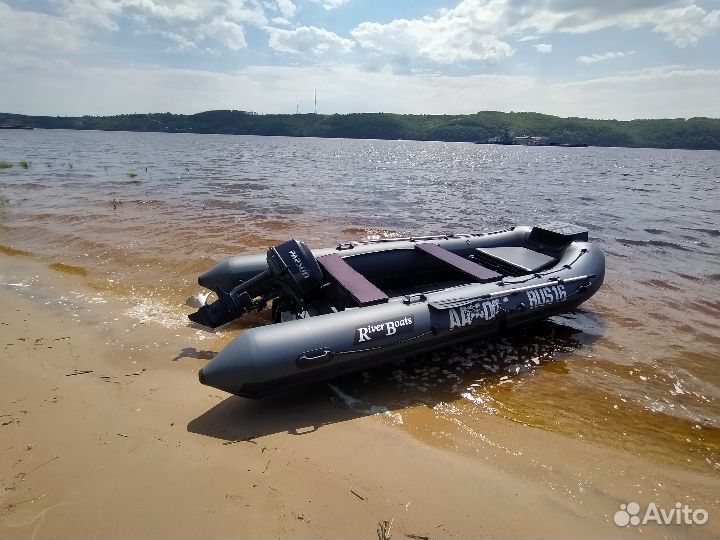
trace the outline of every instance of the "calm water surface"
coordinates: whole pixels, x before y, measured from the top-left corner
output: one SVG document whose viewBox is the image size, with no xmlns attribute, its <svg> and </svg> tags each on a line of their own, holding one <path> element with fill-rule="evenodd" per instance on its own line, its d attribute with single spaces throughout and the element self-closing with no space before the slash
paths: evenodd
<svg viewBox="0 0 720 540">
<path fill-rule="evenodd" d="M 399 411 L 420 404 L 432 409 L 436 424 L 417 426 L 407 414 L 401 427 L 437 444 L 443 444 L 443 425 L 458 425 L 472 436 L 481 436 L 483 416 L 492 413 L 717 475 L 720 462 L 720 152 L 606 148 L 539 148 L 401 141 L 307 139 L 34 130 L 0 132 L 0 159 L 15 162 L 27 158 L 32 167 L 0 170 L 0 246 L 7 256 L 21 249 L 49 263 L 58 262 L 85 270 L 91 287 L 126 300 L 132 314 L 160 318 L 167 328 L 184 323 L 183 298 L 197 291 L 196 276 L 220 258 L 242 252 L 257 252 L 293 236 L 315 247 L 378 236 L 480 231 L 560 219 L 584 225 L 607 254 L 607 280 L 599 293 L 580 310 L 493 340 L 481 341 L 336 381 L 338 388 L 369 406 Z"/>
</svg>

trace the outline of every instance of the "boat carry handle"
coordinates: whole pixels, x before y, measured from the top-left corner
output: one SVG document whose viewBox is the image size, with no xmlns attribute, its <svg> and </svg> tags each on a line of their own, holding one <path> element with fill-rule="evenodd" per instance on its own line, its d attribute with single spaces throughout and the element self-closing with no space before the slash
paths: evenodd
<svg viewBox="0 0 720 540">
<path fill-rule="evenodd" d="M 327 348 L 319 348 L 301 353 L 297 358 L 296 362 L 299 368 L 309 368 L 324 364 L 330 361 L 334 356 L 334 352 Z"/>
<path fill-rule="evenodd" d="M 407 305 L 428 301 L 427 300 L 427 295 L 420 293 L 415 294 L 406 295 L 402 302 Z"/>
</svg>

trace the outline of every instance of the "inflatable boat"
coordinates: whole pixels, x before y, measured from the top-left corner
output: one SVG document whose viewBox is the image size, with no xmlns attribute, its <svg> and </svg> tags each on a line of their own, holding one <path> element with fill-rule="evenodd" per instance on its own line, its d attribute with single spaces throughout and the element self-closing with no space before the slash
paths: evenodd
<svg viewBox="0 0 720 540">
<path fill-rule="evenodd" d="M 598 247 L 588 243 L 588 230 L 565 224 L 558 223 L 534 227 L 520 226 L 494 232 L 406 238 L 345 243 L 330 249 L 311 250 L 301 241 L 291 240 L 270 249 L 266 255 L 235 256 L 220 263 L 199 277 L 198 284 L 217 293 L 217 301 L 202 306 L 188 317 L 194 322 L 213 329 L 249 312 L 258 311 L 271 303 L 272 324 L 245 330 L 198 372 L 201 383 L 244 397 L 261 398 L 326 379 L 502 331 L 572 309 L 591 297 L 602 285 L 605 270 L 604 255 Z"/>
</svg>

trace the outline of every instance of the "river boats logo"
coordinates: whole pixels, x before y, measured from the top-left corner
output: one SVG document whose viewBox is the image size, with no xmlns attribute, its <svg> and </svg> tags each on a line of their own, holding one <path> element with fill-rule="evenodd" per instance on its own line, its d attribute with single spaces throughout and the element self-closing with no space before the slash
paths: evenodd
<svg viewBox="0 0 720 540">
<path fill-rule="evenodd" d="M 411 316 L 406 316 L 402 318 L 395 319 L 374 323 L 361 327 L 355 329 L 355 344 L 373 341 L 379 339 L 386 338 L 400 334 L 412 332 L 414 328 L 414 318 Z"/>
<path fill-rule="evenodd" d="M 620 527 L 646 525 L 650 523 L 654 523 L 658 525 L 704 525 L 709 520 L 709 515 L 707 511 L 703 509 L 692 509 L 687 505 L 677 502 L 674 507 L 668 510 L 659 507 L 652 501 L 643 512 L 641 506 L 636 502 L 631 502 L 627 504 L 621 504 L 619 510 L 613 515 L 614 523 Z"/>
</svg>

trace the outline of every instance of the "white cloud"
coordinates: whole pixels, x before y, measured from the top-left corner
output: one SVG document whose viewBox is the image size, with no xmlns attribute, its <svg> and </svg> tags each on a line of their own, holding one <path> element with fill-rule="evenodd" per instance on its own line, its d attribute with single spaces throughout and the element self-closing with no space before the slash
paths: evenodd
<svg viewBox="0 0 720 540">
<path fill-rule="evenodd" d="M 273 50 L 284 53 L 299 54 L 310 53 L 317 55 L 340 54 L 349 52 L 353 46 L 353 42 L 325 29 L 314 27 L 303 26 L 293 30 L 288 30 L 276 28 L 267 28 L 269 35 L 269 45 Z"/>
<path fill-rule="evenodd" d="M 172 42 L 174 51 L 189 51 L 198 48 L 208 40 L 215 40 L 226 49 L 232 51 L 239 51 L 247 48 L 244 25 L 262 26 L 268 23 L 263 7 L 253 2 L 217 0 L 185 0 L 178 2 L 167 0 L 119 0 L 123 8 L 123 13 L 141 24 L 145 32 L 158 35 Z M 78 0 L 84 2 L 96 0 Z"/>
<path fill-rule="evenodd" d="M 644 0 L 635 2 L 624 0 L 607 0 L 602 2 L 594 0 L 571 1 L 567 0 L 541 0 L 532 4 L 518 0 L 508 0 L 503 3 L 501 18 L 508 28 L 516 32 L 530 30 L 541 33 L 561 32 L 576 33 L 587 33 L 610 27 L 619 27 L 632 28 L 652 23 L 654 15 L 671 5 L 675 4 L 675 0 Z"/>
<path fill-rule="evenodd" d="M 283 18 L 288 20 L 293 18 L 297 12 L 297 8 L 294 3 L 290 0 L 276 0 L 277 11 L 279 11 Z"/>
<path fill-rule="evenodd" d="M 695 5 L 691 5 L 682 8 L 670 9 L 659 14 L 654 31 L 663 33 L 679 47 L 695 46 L 700 38 L 710 34 L 720 28 L 720 9 L 709 12 Z"/>
<path fill-rule="evenodd" d="M 515 32 L 531 30 L 543 33 L 559 32 L 578 33 L 588 33 L 612 27 L 631 29 L 647 27 L 664 34 L 678 46 L 683 47 L 695 45 L 700 38 L 708 35 L 720 28 L 720 10 L 707 11 L 703 8 L 686 0 L 687 5 L 683 7 L 676 7 L 679 2 L 671 0 L 644 0 L 640 2 L 633 2 L 622 0 L 571 2 L 567 0 L 545 0 L 537 4 L 535 8 L 518 7 L 519 0 L 507 0 L 504 7 L 506 11 L 503 18 Z"/>
<path fill-rule="evenodd" d="M 227 3 L 223 2 L 218 9 L 219 15 L 237 23 L 242 23 L 258 27 L 262 27 L 268 23 L 264 9 L 259 5 L 254 3 L 246 6 L 244 2 L 233 2 Z"/>
<path fill-rule="evenodd" d="M 63 14 L 68 21 L 84 23 L 107 30 L 114 31 L 119 29 L 114 19 L 122 12 L 122 3 L 112 0 L 83 0 L 79 1 L 69 0 L 55 0 L 54 3 Z"/>
<path fill-rule="evenodd" d="M 215 18 L 199 27 L 199 34 L 204 38 L 213 38 L 222 44 L 227 48 L 231 50 L 238 51 L 244 49 L 247 45 L 245 40 L 243 27 L 237 23 L 219 18 Z"/>
<path fill-rule="evenodd" d="M 198 49 L 205 40 L 215 40 L 227 49 L 237 51 L 245 48 L 244 24 L 262 27 L 268 24 L 264 6 L 256 0 L 52 0 L 58 15 L 55 19 L 59 21 L 65 20 L 88 30 L 118 30 L 117 20 L 121 17 L 129 18 L 144 32 L 157 35 L 169 41 L 173 50 L 186 51 Z M 297 9 L 291 0 L 277 0 L 276 9 L 285 17 L 292 17 Z"/>
<path fill-rule="evenodd" d="M 142 20 L 156 19 L 171 23 L 181 21 L 186 22 L 199 21 L 206 17 L 206 6 L 200 2 L 195 1 L 177 2 L 170 2 L 163 0 L 121 0 L 123 11 L 129 15 Z M 87 3 L 92 0 L 80 0 L 80 3 Z M 71 5 L 77 2 L 70 2 Z"/>
<path fill-rule="evenodd" d="M 623 52 L 617 51 L 619 52 L 612 52 L 596 53 L 591 55 L 579 56 L 576 58 L 576 62 L 581 63 L 588 64 L 600 62 L 608 60 L 626 57 L 635 54 L 635 51 L 631 51 Z"/>
<path fill-rule="evenodd" d="M 197 48 L 197 45 L 192 41 L 188 39 L 184 36 L 173 32 L 165 31 L 161 31 L 160 34 L 163 38 L 172 43 L 173 45 L 167 48 L 166 51 L 188 52 Z"/>
<path fill-rule="evenodd" d="M 537 51 L 544 54 L 548 54 L 552 52 L 553 47 L 551 44 L 540 43 L 538 44 L 533 45 L 533 46 Z"/>
<path fill-rule="evenodd" d="M 413 19 L 397 19 L 387 23 L 363 22 L 350 32 L 364 48 L 378 55 L 385 55 L 397 64 L 404 65 L 423 60 L 441 64 L 451 64 L 477 60 L 497 61 L 513 54 L 513 49 L 506 41 L 518 36 L 518 42 L 539 39 L 538 35 L 560 32 L 582 34 L 614 27 L 628 29 L 647 27 L 665 35 L 681 47 L 695 45 L 701 37 L 709 35 L 720 27 L 720 10 L 708 11 L 694 4 L 678 8 L 677 2 L 690 0 L 645 0 L 633 2 L 622 0 L 595 1 L 541 0 L 531 3 L 521 0 L 460 0 L 454 8 L 438 10 L 433 16 Z M 540 52 L 552 52 L 545 44 L 535 48 Z"/>
<path fill-rule="evenodd" d="M 348 3 L 351 0 L 311 0 L 316 3 L 320 3 L 326 10 L 331 10 L 342 6 Z"/>
<path fill-rule="evenodd" d="M 507 43 L 499 39 L 493 31 L 498 22 L 498 12 L 496 8 L 508 0 L 464 0 L 452 9 L 440 10 L 436 17 L 425 17 L 421 19 L 398 19 L 386 24 L 367 22 L 362 23 L 352 30 L 351 34 L 364 48 L 398 58 L 405 62 L 419 59 L 441 64 L 449 64 L 479 60 L 496 61 L 514 54 L 513 48 Z"/>
<path fill-rule="evenodd" d="M 24 52 L 47 56 L 79 52 L 87 43 L 87 32 L 80 26 L 52 16 L 36 12 L 16 10 L 0 1 L 0 44 L 1 56 L 13 53 Z"/>
</svg>

